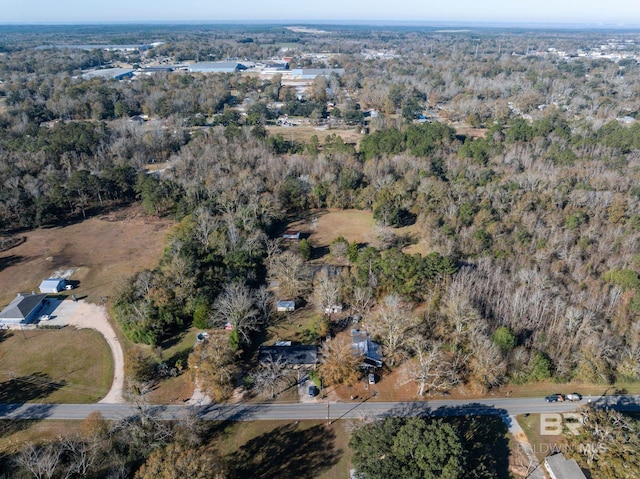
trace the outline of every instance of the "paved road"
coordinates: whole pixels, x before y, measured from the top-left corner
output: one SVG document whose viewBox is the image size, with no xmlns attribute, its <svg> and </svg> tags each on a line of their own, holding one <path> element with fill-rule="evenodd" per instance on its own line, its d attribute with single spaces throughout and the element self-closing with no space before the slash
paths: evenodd
<svg viewBox="0 0 640 479">
<path fill-rule="evenodd" d="M 581 405 L 587 404 L 584 400 L 578 403 L 546 403 L 543 398 L 496 398 L 477 400 L 443 400 L 420 402 L 332 402 L 327 406 L 327 402 L 284 404 L 251 404 L 192 406 L 182 405 L 160 406 L 148 406 L 163 419 L 172 419 L 179 418 L 189 412 L 196 412 L 203 420 L 233 420 L 238 421 L 261 420 L 325 420 L 329 414 L 330 420 L 428 414 L 439 415 L 497 415 L 505 417 L 526 413 L 547 413 L 572 411 Z M 108 419 L 120 419 L 137 414 L 136 406 L 124 404 L 99 404 L 67 404 L 52 405 L 44 404 L 0 404 L 0 419 L 83 419 L 96 410 Z M 621 410 L 640 410 L 640 395 L 608 396 L 594 399 L 594 404 Z"/>
</svg>

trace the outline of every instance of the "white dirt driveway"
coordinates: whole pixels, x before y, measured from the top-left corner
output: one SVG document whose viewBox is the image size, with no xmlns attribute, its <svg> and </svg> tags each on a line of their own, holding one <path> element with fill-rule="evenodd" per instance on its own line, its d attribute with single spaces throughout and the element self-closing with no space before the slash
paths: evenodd
<svg viewBox="0 0 640 479">
<path fill-rule="evenodd" d="M 114 362 L 114 375 L 112 384 L 108 394 L 98 403 L 122 403 L 126 402 L 123 397 L 124 379 L 124 357 L 123 350 L 113 328 L 109 322 L 106 307 L 79 300 L 75 309 L 69 320 L 68 325 L 76 327 L 80 329 L 86 328 L 95 330 L 101 333 L 107 342 L 111 350 Z"/>
</svg>

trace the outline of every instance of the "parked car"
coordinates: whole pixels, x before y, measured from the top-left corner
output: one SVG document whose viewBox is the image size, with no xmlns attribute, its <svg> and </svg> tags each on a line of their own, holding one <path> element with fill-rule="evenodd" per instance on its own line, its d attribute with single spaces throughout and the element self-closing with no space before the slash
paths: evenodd
<svg viewBox="0 0 640 479">
<path fill-rule="evenodd" d="M 545 397 L 546 402 L 560 402 L 564 401 L 564 397 L 562 394 L 556 393 L 555 394 L 549 395 Z"/>
<path fill-rule="evenodd" d="M 582 400 L 582 395 L 579 394 L 574 392 L 566 395 L 566 399 L 570 401 L 578 401 Z"/>
<path fill-rule="evenodd" d="M 374 384 L 376 383 L 376 379 L 375 374 L 371 373 L 368 376 L 368 383 L 370 384 Z"/>
<path fill-rule="evenodd" d="M 315 385 L 311 385 L 308 389 L 309 397 L 313 398 L 314 397 L 318 394 L 318 389 Z"/>
</svg>

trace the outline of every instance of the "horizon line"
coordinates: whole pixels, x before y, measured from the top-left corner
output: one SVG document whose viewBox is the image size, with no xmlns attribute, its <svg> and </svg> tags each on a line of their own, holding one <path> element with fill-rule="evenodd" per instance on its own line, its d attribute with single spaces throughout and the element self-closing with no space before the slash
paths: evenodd
<svg viewBox="0 0 640 479">
<path fill-rule="evenodd" d="M 586 21 L 582 22 L 556 21 L 491 20 L 404 20 L 346 19 L 342 20 L 330 19 L 221 19 L 217 20 L 111 20 L 107 21 L 91 20 L 63 21 L 54 22 L 48 21 L 38 22 L 20 21 L 0 22 L 0 27 L 11 26 L 68 26 L 151 25 L 240 25 L 273 26 L 371 26 L 442 27 L 453 27 L 462 28 L 466 27 L 539 28 L 563 28 L 614 29 L 635 29 L 640 28 L 640 20 L 638 23 Z"/>
</svg>

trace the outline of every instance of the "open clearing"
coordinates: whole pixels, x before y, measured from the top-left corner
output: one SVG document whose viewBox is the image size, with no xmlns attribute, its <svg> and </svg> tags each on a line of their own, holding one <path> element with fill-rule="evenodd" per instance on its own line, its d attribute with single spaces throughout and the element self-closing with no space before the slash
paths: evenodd
<svg viewBox="0 0 640 479">
<path fill-rule="evenodd" d="M 341 235 L 350 242 L 354 241 L 363 244 L 367 244 L 373 239 L 372 228 L 374 224 L 373 214 L 369 211 L 357 210 L 315 210 L 306 219 L 293 222 L 287 228 L 299 230 L 304 233 L 309 234 L 309 240 L 314 248 L 326 247 L 330 245 L 331 241 Z M 317 224 L 314 229 L 312 223 L 313 218 L 317 218 Z"/>
<path fill-rule="evenodd" d="M 362 136 L 356 127 L 334 128 L 329 129 L 323 126 L 303 125 L 292 126 L 267 126 L 266 129 L 272 135 L 281 135 L 286 140 L 290 140 L 307 143 L 313 135 L 317 136 L 322 146 L 327 136 L 334 134 L 340 136 L 345 143 L 357 145 Z M 293 117 L 293 121 L 297 120 Z"/>
<path fill-rule="evenodd" d="M 256 421 L 243 423 L 229 423 L 220 436 L 218 446 L 221 453 L 230 455 L 236 468 L 234 476 L 238 478 L 266 479 L 270 478 L 295 479 L 307 477 L 321 479 L 341 479 L 348 477 L 350 464 L 351 452 L 348 446 L 349 435 L 346 429 L 348 422 L 338 421 L 329 426 L 320 421 Z"/>
<path fill-rule="evenodd" d="M 3 331 L 0 340 L 0 402 L 89 403 L 95 402 L 107 393 L 113 378 L 113 361 L 110 349 L 100 333 L 87 329 L 77 330 L 70 327 L 57 330 L 45 330 Z"/>
<path fill-rule="evenodd" d="M 119 283 L 140 269 L 153 268 L 160 257 L 165 236 L 172 224 L 170 220 L 147 217 L 137 205 L 67 226 L 32 230 L 23 234 L 26 238 L 25 242 L 7 251 L 0 253 L 0 283 L 4 286 L 0 291 L 0 308 L 9 303 L 18 292 L 37 291 L 41 281 L 57 271 L 71 268 L 75 270 L 71 278 L 80 282 L 74 294 L 91 302 L 99 302 L 100 298 L 110 296 Z"/>
<path fill-rule="evenodd" d="M 164 379 L 155 386 L 146 395 L 147 400 L 152 404 L 182 404 L 192 397 L 195 388 L 187 367 L 188 356 L 191 352 L 196 341 L 196 336 L 201 331 L 196 328 L 190 328 L 182 334 L 169 338 L 159 345 L 162 351 L 162 361 L 171 367 L 175 367 L 180 363 L 183 368 L 177 376 Z M 148 355 L 153 357 L 154 351 L 153 347 L 148 346 L 137 345 L 146 350 Z"/>
<path fill-rule="evenodd" d="M 324 209 L 312 211 L 307 218 L 290 223 L 287 228 L 297 230 L 310 236 L 308 238 L 314 248 L 327 248 L 336 237 L 342 236 L 350 242 L 354 241 L 358 243 L 367 245 L 374 242 L 375 236 L 373 229 L 375 222 L 372 211 L 351 209 L 345 210 Z M 412 254 L 420 253 L 424 256 L 430 252 L 428 243 L 419 237 L 417 225 L 412 225 L 399 228 L 393 228 L 394 233 L 400 236 L 404 236 L 412 239 L 412 243 L 403 248 L 404 253 Z M 317 217 L 317 223 L 314 229 L 312 222 Z"/>
</svg>

